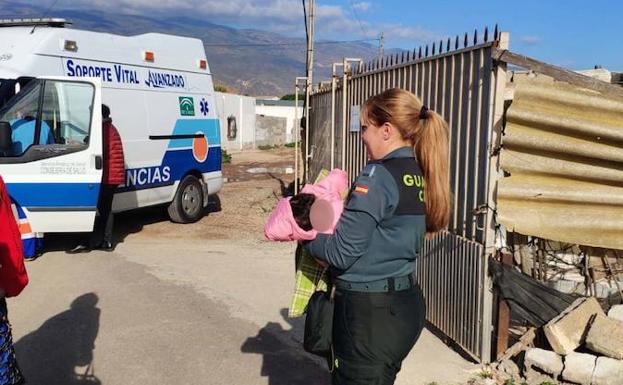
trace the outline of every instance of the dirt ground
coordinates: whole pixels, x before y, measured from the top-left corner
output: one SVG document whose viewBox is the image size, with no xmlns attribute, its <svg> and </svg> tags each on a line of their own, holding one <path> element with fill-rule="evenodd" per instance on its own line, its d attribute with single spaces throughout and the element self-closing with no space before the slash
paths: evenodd
<svg viewBox="0 0 623 385">
<path fill-rule="evenodd" d="M 244 240 L 263 242 L 263 226 L 266 219 L 287 186 L 295 179 L 292 170 L 285 169 L 294 167 L 294 150 L 289 148 L 267 150 L 248 150 L 244 152 L 232 153 L 232 163 L 222 165 L 223 176 L 226 181 L 218 195 L 218 202 L 212 202 L 208 209 L 208 220 L 203 220 L 191 225 L 180 226 L 166 220 L 166 213 L 160 208 L 144 209 L 148 225 L 140 229 L 140 233 L 126 226 L 133 221 L 124 221 L 124 217 L 131 217 L 135 214 L 120 214 L 121 237 L 126 233 L 135 233 L 139 237 L 152 237 L 156 236 L 205 240 L 223 239 Z M 247 171 L 264 167 L 269 172 L 249 172 Z M 220 202 L 220 211 L 217 210 Z"/>
</svg>

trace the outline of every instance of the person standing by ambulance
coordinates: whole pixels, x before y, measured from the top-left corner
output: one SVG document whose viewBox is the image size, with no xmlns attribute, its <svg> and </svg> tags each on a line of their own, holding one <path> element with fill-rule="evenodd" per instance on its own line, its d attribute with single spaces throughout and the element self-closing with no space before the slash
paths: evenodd
<svg viewBox="0 0 623 385">
<path fill-rule="evenodd" d="M 0 385 L 24 384 L 24 379 L 17 363 L 14 350 L 11 329 L 8 318 L 6 297 L 13 297 L 18 295 L 28 283 L 28 276 L 24 264 L 21 236 L 11 207 L 11 203 L 4 182 L 0 176 Z"/>
<path fill-rule="evenodd" d="M 329 264 L 336 290 L 333 326 L 333 347 L 335 359 L 332 380 L 333 385 L 393 384 L 405 358 L 414 345 L 424 327 L 426 310 L 423 295 L 413 275 L 415 261 L 419 255 L 426 234 L 434 233 L 448 226 L 450 210 L 448 127 L 439 114 L 430 110 L 412 93 L 399 89 L 391 89 L 369 99 L 362 108 L 361 129 L 363 142 L 367 150 L 369 162 L 355 181 L 334 235 L 320 234 L 305 246 L 320 263 Z"/>
<path fill-rule="evenodd" d="M 93 248 L 106 251 L 113 251 L 115 246 L 112 241 L 112 234 L 114 222 L 114 215 L 112 211 L 112 205 L 115 191 L 119 185 L 124 184 L 125 172 L 125 165 L 122 141 L 120 136 L 110 117 L 110 108 L 102 103 L 103 145 L 103 174 L 98 203 L 98 211 L 99 215 L 96 219 L 95 225 L 88 244 L 80 244 L 67 252 L 72 253 L 88 252 Z"/>
</svg>

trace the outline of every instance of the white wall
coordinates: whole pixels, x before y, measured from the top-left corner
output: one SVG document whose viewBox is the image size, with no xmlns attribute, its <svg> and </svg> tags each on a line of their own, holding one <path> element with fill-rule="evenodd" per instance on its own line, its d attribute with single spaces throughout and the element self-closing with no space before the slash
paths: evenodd
<svg viewBox="0 0 623 385">
<path fill-rule="evenodd" d="M 283 117 L 287 119 L 286 126 L 286 143 L 290 143 L 294 142 L 293 131 L 295 115 L 295 109 L 294 105 L 290 106 L 278 106 L 260 105 L 256 105 L 255 109 L 255 113 L 259 115 L 271 116 L 276 117 Z M 298 114 L 299 120 L 303 113 L 303 107 L 298 107 Z"/>
<path fill-rule="evenodd" d="M 217 113 L 220 121 L 222 148 L 228 150 L 240 150 L 244 148 L 255 148 L 255 98 L 240 95 L 216 92 Z M 228 132 L 228 117 L 232 116 L 236 118 L 237 133 L 235 139 L 229 140 L 227 136 Z"/>
</svg>

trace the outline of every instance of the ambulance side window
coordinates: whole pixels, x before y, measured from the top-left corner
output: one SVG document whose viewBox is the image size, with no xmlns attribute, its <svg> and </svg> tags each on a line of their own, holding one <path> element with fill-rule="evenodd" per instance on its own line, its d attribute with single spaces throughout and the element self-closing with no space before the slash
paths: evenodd
<svg viewBox="0 0 623 385">
<path fill-rule="evenodd" d="M 88 145 L 94 92 L 92 85 L 84 83 L 70 83 L 55 81 L 46 81 L 42 114 L 42 120 L 51 127 L 52 137 L 48 143 L 55 143 L 71 145 Z"/>
<path fill-rule="evenodd" d="M 4 108 L 0 110 L 0 121 L 6 121 L 11 125 L 12 133 L 12 142 L 11 151 L 3 155 L 14 157 L 20 157 L 28 148 L 36 143 L 35 133 L 37 125 L 43 126 L 38 109 L 41 91 L 42 82 L 32 82 L 16 96 L 14 102 L 9 104 Z"/>
</svg>

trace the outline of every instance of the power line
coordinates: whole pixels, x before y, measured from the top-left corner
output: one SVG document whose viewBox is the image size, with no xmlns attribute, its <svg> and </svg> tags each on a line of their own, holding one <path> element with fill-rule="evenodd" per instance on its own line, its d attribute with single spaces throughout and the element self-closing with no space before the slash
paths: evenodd
<svg viewBox="0 0 623 385">
<path fill-rule="evenodd" d="M 42 17 L 43 18 L 45 18 L 54 7 L 59 1 L 60 0 L 55 0 L 47 9 L 44 13 Z"/>
<path fill-rule="evenodd" d="M 362 31 L 364 37 L 368 36 L 367 32 L 366 32 L 360 19 L 352 2 L 352 0 L 348 0 L 349 3 L 352 11 Z"/>
<path fill-rule="evenodd" d="M 254 43 L 228 44 L 204 44 L 204 46 L 209 47 L 247 47 L 270 46 L 290 46 L 305 45 L 305 42 L 298 42 L 296 43 Z M 378 37 L 373 39 L 361 39 L 355 40 L 333 41 L 323 41 L 313 43 L 316 45 L 320 44 L 323 45 L 353 43 L 365 42 L 378 41 Z"/>
<path fill-rule="evenodd" d="M 52 9 L 57 4 L 59 0 L 55 0 L 45 11 L 41 17 L 41 18 L 45 18 Z M 33 34 L 37 26 L 36 24 L 31 31 L 30 33 Z"/>
</svg>

